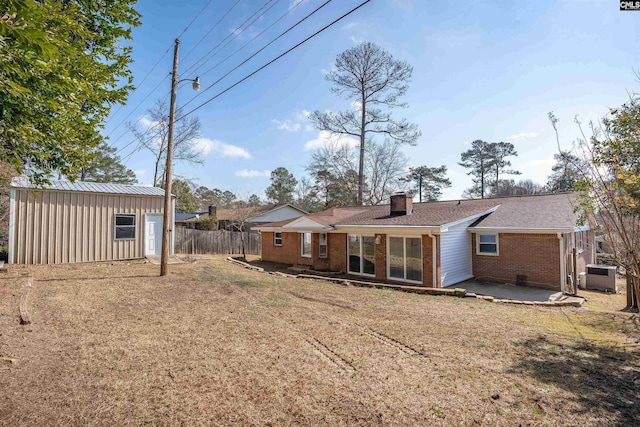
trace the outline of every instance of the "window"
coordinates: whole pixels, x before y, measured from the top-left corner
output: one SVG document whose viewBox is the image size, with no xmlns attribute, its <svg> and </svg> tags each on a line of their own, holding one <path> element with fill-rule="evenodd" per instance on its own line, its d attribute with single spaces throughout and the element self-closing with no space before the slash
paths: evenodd
<svg viewBox="0 0 640 427">
<path fill-rule="evenodd" d="M 135 214 L 115 214 L 115 240 L 135 239 L 136 225 L 136 218 Z"/>
<path fill-rule="evenodd" d="M 301 236 L 301 256 L 306 257 L 311 257 L 312 255 L 312 242 L 311 233 L 302 233 Z"/>
<path fill-rule="evenodd" d="M 388 242 L 388 276 L 390 278 L 415 282 L 422 282 L 422 243 L 420 237 L 389 237 Z"/>
<path fill-rule="evenodd" d="M 576 245 L 578 252 L 583 252 L 584 250 L 584 233 L 583 231 L 580 231 L 576 232 Z"/>
<path fill-rule="evenodd" d="M 476 238 L 477 248 L 477 254 L 482 255 L 491 255 L 496 256 L 499 254 L 498 249 L 498 234 L 477 234 L 477 240 Z"/>
<path fill-rule="evenodd" d="M 348 235 L 348 269 L 350 273 L 369 275 L 375 275 L 375 236 Z"/>
<path fill-rule="evenodd" d="M 275 232 L 274 235 L 274 245 L 277 246 L 282 246 L 282 233 L 280 232 Z"/>
<path fill-rule="evenodd" d="M 320 233 L 319 238 L 319 250 L 318 254 L 319 258 L 326 258 L 328 257 L 327 238 L 327 233 Z"/>
</svg>

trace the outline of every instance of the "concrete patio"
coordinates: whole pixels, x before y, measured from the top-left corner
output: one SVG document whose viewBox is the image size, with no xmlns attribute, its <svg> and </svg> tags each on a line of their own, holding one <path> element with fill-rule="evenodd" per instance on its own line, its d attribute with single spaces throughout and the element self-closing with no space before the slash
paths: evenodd
<svg viewBox="0 0 640 427">
<path fill-rule="evenodd" d="M 468 280 L 448 287 L 451 288 L 463 288 L 468 292 L 480 295 L 492 296 L 496 298 L 513 300 L 538 302 L 551 301 L 558 301 L 563 295 L 559 292 L 529 287 L 487 282 L 483 282 L 475 280 Z"/>
</svg>

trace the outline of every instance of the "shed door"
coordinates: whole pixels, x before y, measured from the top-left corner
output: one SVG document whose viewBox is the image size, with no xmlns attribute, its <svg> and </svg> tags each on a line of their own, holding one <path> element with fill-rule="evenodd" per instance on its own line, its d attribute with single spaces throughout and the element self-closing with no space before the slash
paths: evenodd
<svg viewBox="0 0 640 427">
<path fill-rule="evenodd" d="M 455 284 L 473 277 L 471 237 L 466 228 L 475 220 L 471 220 L 451 227 L 446 231 L 441 233 L 441 278 L 443 287 Z"/>
<path fill-rule="evenodd" d="M 162 246 L 162 233 L 163 215 L 159 214 L 147 214 L 145 217 L 145 255 L 160 255 Z"/>
</svg>

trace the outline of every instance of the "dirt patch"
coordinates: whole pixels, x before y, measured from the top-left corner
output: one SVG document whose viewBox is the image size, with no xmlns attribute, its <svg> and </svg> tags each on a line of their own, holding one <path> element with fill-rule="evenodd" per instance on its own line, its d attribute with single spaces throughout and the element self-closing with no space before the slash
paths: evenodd
<svg viewBox="0 0 640 427">
<path fill-rule="evenodd" d="M 615 310 L 531 307 L 498 305 L 472 299 L 450 298 L 344 286 L 319 281 L 288 278 L 248 270 L 217 258 L 170 266 L 168 277 L 158 277 L 159 267 L 143 262 L 106 263 L 12 269 L 0 282 L 0 425 L 510 425 L 640 425 L 640 362 L 638 352 L 639 328 L 632 315 Z M 16 272 L 33 275 L 29 307 L 32 324 L 19 324 L 21 280 L 10 277 Z"/>
</svg>

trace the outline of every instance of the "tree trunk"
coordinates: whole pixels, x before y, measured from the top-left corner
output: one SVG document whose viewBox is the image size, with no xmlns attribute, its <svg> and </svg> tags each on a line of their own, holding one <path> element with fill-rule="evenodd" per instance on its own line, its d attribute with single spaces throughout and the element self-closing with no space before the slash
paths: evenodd
<svg viewBox="0 0 640 427">
<path fill-rule="evenodd" d="M 366 125 L 365 121 L 366 117 L 365 112 L 366 105 L 365 104 L 365 95 L 363 91 L 362 94 L 361 117 L 360 151 L 359 161 L 358 184 L 358 192 L 356 204 L 359 206 L 363 206 L 363 194 L 364 172 L 364 163 L 365 145 Z"/>
<path fill-rule="evenodd" d="M 627 275 L 627 308 L 634 309 L 638 310 L 639 306 L 640 286 L 640 277 L 634 277 L 628 274 Z"/>
</svg>

